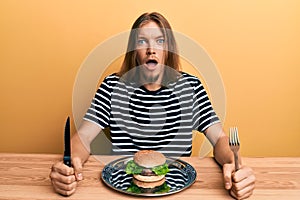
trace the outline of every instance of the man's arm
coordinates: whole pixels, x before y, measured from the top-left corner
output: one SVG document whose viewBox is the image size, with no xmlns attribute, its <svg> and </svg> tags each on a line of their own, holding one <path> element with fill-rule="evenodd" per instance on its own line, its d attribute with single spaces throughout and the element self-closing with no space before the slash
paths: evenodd
<svg viewBox="0 0 300 200">
<path fill-rule="evenodd" d="M 72 167 L 67 167 L 69 166 L 64 165 L 62 161 L 58 162 L 53 165 L 49 176 L 50 176 L 53 187 L 56 192 L 66 196 L 72 195 L 75 191 L 77 186 L 77 182 L 83 179 L 82 170 L 83 165 L 89 157 L 90 153 L 90 144 L 97 135 L 101 132 L 101 128 L 97 125 L 91 122 L 83 121 L 83 122 L 78 131 L 73 136 L 71 141 L 72 147 Z"/>
<path fill-rule="evenodd" d="M 240 166 L 241 166 L 239 170 L 235 172 L 234 160 L 234 156 L 229 146 L 229 141 L 228 137 L 225 133 L 220 123 L 210 126 L 205 132 L 206 136 L 214 147 L 214 156 L 217 162 L 222 166 L 224 183 L 227 190 L 230 190 L 230 194 L 237 199 L 243 199 L 249 197 L 253 192 L 255 184 L 255 178 L 254 173 L 252 169 L 246 166 L 242 166 L 240 161 Z"/>
<path fill-rule="evenodd" d="M 217 123 L 208 128 L 205 132 L 205 134 L 208 139 L 211 143 L 213 145 L 214 149 L 213 154 L 214 152 L 214 156 L 217 162 L 222 166 L 227 163 L 233 163 L 234 161 L 234 157 L 232 151 L 230 150 L 228 137 L 223 130 L 222 125 L 219 123 Z"/>
<path fill-rule="evenodd" d="M 90 145 L 91 143 L 94 139 L 101 131 L 102 130 L 99 126 L 94 123 L 87 121 L 84 120 L 81 125 L 79 129 L 74 135 L 72 138 L 72 158 L 75 158 L 80 160 L 83 165 L 87 160 L 90 154 Z"/>
</svg>

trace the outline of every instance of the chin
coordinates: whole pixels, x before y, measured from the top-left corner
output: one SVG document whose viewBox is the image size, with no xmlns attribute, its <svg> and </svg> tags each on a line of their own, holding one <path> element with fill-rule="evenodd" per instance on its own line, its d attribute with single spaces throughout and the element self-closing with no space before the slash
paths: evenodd
<svg viewBox="0 0 300 200">
<path fill-rule="evenodd" d="M 158 69 L 151 71 L 147 69 L 144 69 L 142 73 L 142 76 L 145 84 L 150 83 L 157 83 L 162 79 L 163 73 L 161 69 Z"/>
</svg>

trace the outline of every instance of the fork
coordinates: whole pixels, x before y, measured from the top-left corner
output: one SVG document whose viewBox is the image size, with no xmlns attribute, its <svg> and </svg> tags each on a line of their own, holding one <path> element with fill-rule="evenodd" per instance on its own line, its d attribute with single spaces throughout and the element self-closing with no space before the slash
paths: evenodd
<svg viewBox="0 0 300 200">
<path fill-rule="evenodd" d="M 239 157 L 238 152 L 240 148 L 240 143 L 238 135 L 238 128 L 236 127 L 231 127 L 229 131 L 229 144 L 230 148 L 234 155 L 235 169 L 235 171 L 239 170 Z"/>
</svg>

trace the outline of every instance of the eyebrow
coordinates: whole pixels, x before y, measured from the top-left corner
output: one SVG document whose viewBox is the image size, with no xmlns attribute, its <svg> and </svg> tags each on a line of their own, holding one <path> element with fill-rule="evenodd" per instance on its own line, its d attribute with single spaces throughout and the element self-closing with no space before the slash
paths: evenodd
<svg viewBox="0 0 300 200">
<path fill-rule="evenodd" d="M 138 34 L 138 38 L 143 38 L 147 39 L 147 37 L 146 36 L 142 34 Z M 155 39 L 162 38 L 164 38 L 164 35 L 159 35 L 155 37 Z"/>
</svg>

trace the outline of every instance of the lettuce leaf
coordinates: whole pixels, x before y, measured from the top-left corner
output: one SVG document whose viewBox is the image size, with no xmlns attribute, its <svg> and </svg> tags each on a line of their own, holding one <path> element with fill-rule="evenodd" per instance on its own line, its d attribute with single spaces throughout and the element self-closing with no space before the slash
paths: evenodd
<svg viewBox="0 0 300 200">
<path fill-rule="evenodd" d="M 140 174 L 142 172 L 143 168 L 135 163 L 133 160 L 131 160 L 127 163 L 126 168 L 125 170 L 127 174 Z"/>
<path fill-rule="evenodd" d="M 150 193 L 159 194 L 166 193 L 170 191 L 170 186 L 168 186 L 166 182 L 160 186 L 150 189 L 141 188 L 136 185 L 135 185 L 132 181 L 131 184 L 127 189 L 126 191 L 133 193 L 139 194 L 142 193 Z"/>
<path fill-rule="evenodd" d="M 165 175 L 170 171 L 168 167 L 168 164 L 165 163 L 165 164 L 158 166 L 152 168 L 152 171 L 157 175 Z"/>
<path fill-rule="evenodd" d="M 168 193 L 170 190 L 170 186 L 168 186 L 166 182 L 162 185 L 158 187 L 160 188 L 154 193 L 157 194 Z"/>
<path fill-rule="evenodd" d="M 133 193 L 138 193 L 136 194 L 142 193 L 142 192 L 141 188 L 136 185 L 132 182 L 131 181 L 131 185 L 127 188 L 127 191 Z"/>
</svg>

